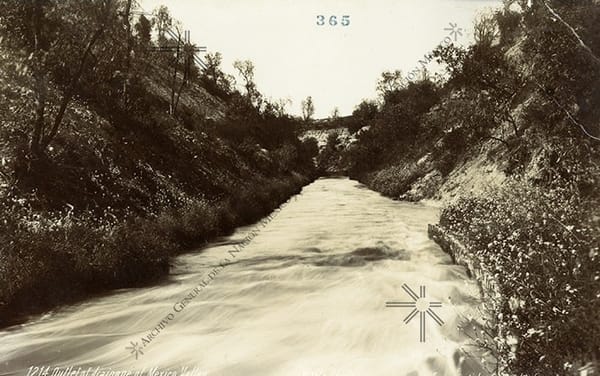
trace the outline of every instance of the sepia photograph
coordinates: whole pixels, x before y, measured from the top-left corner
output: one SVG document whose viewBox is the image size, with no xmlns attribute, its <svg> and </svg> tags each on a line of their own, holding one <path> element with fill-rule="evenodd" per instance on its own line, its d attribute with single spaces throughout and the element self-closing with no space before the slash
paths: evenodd
<svg viewBox="0 0 600 376">
<path fill-rule="evenodd" d="M 0 376 L 600 376 L 600 0 L 112 0 L 0 0 Z"/>
</svg>

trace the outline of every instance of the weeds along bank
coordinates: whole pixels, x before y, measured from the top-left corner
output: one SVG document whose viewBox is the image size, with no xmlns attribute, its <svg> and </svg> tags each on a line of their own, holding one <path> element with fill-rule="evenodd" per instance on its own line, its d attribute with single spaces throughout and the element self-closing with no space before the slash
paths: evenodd
<svg viewBox="0 0 600 376">
<path fill-rule="evenodd" d="M 479 282 L 494 279 L 498 287 L 497 291 L 487 291 L 481 307 L 489 319 L 484 330 L 474 337 L 475 344 L 495 357 L 499 363 L 489 365 L 490 370 L 519 375 L 578 375 L 587 367 L 598 367 L 597 359 L 600 352 L 600 317 L 597 313 L 600 308 L 600 213 L 597 187 L 599 174 L 594 157 L 578 155 L 565 156 L 563 146 L 553 145 L 568 161 L 550 173 L 539 155 L 519 174 L 507 174 L 503 171 L 504 161 L 472 156 L 459 163 L 459 167 L 445 176 L 434 170 L 425 173 L 439 178 L 430 184 L 419 182 L 410 186 L 407 191 L 412 197 L 441 199 L 442 205 L 439 226 L 442 232 L 457 239 L 465 248 L 469 259 L 483 277 Z M 381 192 L 403 183 L 400 178 L 387 186 L 380 173 L 377 180 L 365 182 Z M 399 165 L 386 171 L 403 171 L 395 177 L 409 175 L 412 168 Z M 577 158 L 587 161 L 581 164 Z"/>
<path fill-rule="evenodd" d="M 460 159 L 457 168 L 444 175 L 440 171 L 423 166 L 417 161 L 390 166 L 362 179 L 371 188 L 397 199 L 438 199 L 444 204 L 439 221 L 442 231 L 457 238 L 466 248 L 482 273 L 498 280 L 499 294 L 489 293 L 482 307 L 490 318 L 486 330 L 476 337 L 476 342 L 496 357 L 500 363 L 489 367 L 495 371 L 497 367 L 507 374 L 526 375 L 580 375 L 579 370 L 597 359 L 600 353 L 600 271 L 600 216 L 598 152 L 592 148 L 566 155 L 579 148 L 568 141 L 537 150 L 535 156 L 518 174 L 509 174 L 503 169 L 510 161 L 477 154 L 481 149 L 486 150 L 486 145 L 480 145 Z M 546 153 L 555 153 L 550 161 Z"/>
<path fill-rule="evenodd" d="M 16 142 L 5 149 L 5 174 L 7 178 L 0 202 L 1 221 L 0 227 L 0 320 L 4 325 L 19 319 L 21 314 L 37 311 L 100 291 L 152 282 L 168 274 L 170 257 L 230 231 L 237 226 L 253 222 L 272 211 L 314 178 L 311 165 L 300 162 L 281 167 L 281 159 L 275 159 L 278 152 L 238 150 L 222 140 L 204 133 L 193 132 L 171 124 L 152 124 L 148 130 L 143 122 L 137 123 L 134 131 L 115 128 L 115 124 L 95 117 L 90 121 L 76 120 L 59 135 L 49 155 L 36 160 L 29 159 L 23 150 L 27 145 Z M 89 109 L 77 106 L 73 108 L 95 116 Z"/>
<path fill-rule="evenodd" d="M 382 92 L 382 102 L 376 114 L 362 121 L 370 126 L 343 155 L 350 165 L 350 174 L 388 196 L 405 200 L 441 199 L 444 205 L 440 219 L 440 230 L 461 241 L 480 271 L 496 281 L 499 293 L 491 292 L 482 307 L 490 318 L 485 329 L 475 337 L 475 342 L 498 360 L 489 370 L 502 374 L 527 375 L 576 375 L 596 365 L 600 354 L 600 264 L 598 256 L 600 244 L 600 95 L 600 64 L 597 58 L 600 47 L 600 6 L 594 1 L 565 4 L 553 1 L 541 1 L 522 8 L 513 6 L 481 19 L 476 27 L 476 43 L 468 48 L 440 47 L 433 54 L 447 69 L 447 79 L 441 83 L 428 79 L 410 83 L 400 83 L 395 89 Z M 364 116 L 357 107 L 356 118 Z"/>
<path fill-rule="evenodd" d="M 314 178 L 313 148 L 298 140 L 299 121 L 263 97 L 252 81 L 254 65 L 248 61 L 235 63 L 247 81 L 246 91 L 237 91 L 220 67 L 220 54 L 211 54 L 203 71 L 179 55 L 168 56 L 163 53 L 180 42 L 156 26 L 172 24 L 168 9 L 162 8 L 151 21 L 143 16 L 122 20 L 131 2 L 108 1 L 84 5 L 80 1 L 10 2 L 0 4 L 0 182 L 0 326 L 22 320 L 24 314 L 42 311 L 51 307 L 109 289 L 143 284 L 162 278 L 168 273 L 170 257 L 232 230 L 236 226 L 251 223 L 272 211 Z M 94 38 L 82 38 L 94 30 Z"/>
<path fill-rule="evenodd" d="M 600 270 L 598 256 L 600 249 L 600 229 L 597 207 L 591 207 L 589 201 L 562 188 L 542 189 L 531 184 L 512 181 L 485 195 L 461 198 L 445 207 L 441 214 L 440 225 L 445 231 L 456 236 L 471 252 L 471 256 L 478 260 L 478 268 L 498 281 L 499 294 L 485 300 L 484 308 L 492 318 L 484 335 L 478 338 L 480 346 L 493 348 L 502 368 L 522 370 L 526 374 L 532 370 L 539 370 L 551 374 L 578 374 L 578 370 L 598 358 L 600 323 L 597 313 L 600 306 Z"/>
<path fill-rule="evenodd" d="M 102 218 L 90 212 L 72 214 L 67 211 L 42 213 L 27 206 L 22 199 L 4 199 L 1 210 L 4 220 L 0 225 L 1 259 L 0 293 L 2 302 L 0 317 L 3 325 L 20 321 L 23 314 L 39 312 L 58 304 L 68 302 L 110 289 L 142 285 L 164 278 L 170 270 L 170 257 L 199 246 L 217 236 L 226 234 L 238 226 L 256 221 L 276 208 L 310 181 L 308 177 L 295 173 L 290 175 L 271 178 L 257 178 L 245 183 L 241 191 L 219 199 L 189 198 L 175 205 L 166 206 L 155 214 L 144 216 L 131 215 L 121 219 L 114 219 L 108 210 Z"/>
</svg>

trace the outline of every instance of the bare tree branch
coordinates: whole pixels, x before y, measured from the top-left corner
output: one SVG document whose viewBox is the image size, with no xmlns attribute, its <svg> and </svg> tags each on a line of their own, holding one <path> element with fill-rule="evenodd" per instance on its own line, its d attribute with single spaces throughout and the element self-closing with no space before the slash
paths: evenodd
<svg viewBox="0 0 600 376">
<path fill-rule="evenodd" d="M 565 21 L 563 19 L 557 12 L 548 5 L 546 1 L 542 0 L 542 1 L 545 6 L 553 16 L 557 18 L 564 26 L 568 28 L 577 40 L 582 48 L 584 48 L 597 63 L 600 63 L 600 59 L 594 53 L 589 46 L 586 45 L 582 39 L 577 33 L 575 29 L 569 24 Z"/>
<path fill-rule="evenodd" d="M 536 82 L 535 82 L 542 92 L 545 95 L 560 109 L 564 112 L 571 122 L 578 126 L 587 136 L 597 141 L 600 141 L 600 138 L 597 137 L 591 134 L 587 131 L 586 127 L 576 120 L 572 114 L 551 95 L 547 93 L 543 86 Z"/>
</svg>

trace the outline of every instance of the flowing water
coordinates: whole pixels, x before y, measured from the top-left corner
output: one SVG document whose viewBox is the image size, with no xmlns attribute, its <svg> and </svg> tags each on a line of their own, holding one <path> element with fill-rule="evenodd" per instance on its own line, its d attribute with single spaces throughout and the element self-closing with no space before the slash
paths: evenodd
<svg viewBox="0 0 600 376">
<path fill-rule="evenodd" d="M 0 333 L 0 374 L 21 375 L 80 376 L 153 374 L 196 375 L 478 375 L 478 361 L 461 351 L 470 341 L 459 328 L 465 317 L 477 314 L 478 289 L 462 267 L 453 265 L 449 256 L 427 237 L 427 224 L 437 222 L 438 209 L 427 205 L 398 202 L 383 197 L 351 179 L 318 179 L 263 221 L 237 230 L 234 234 L 203 249 L 176 258 L 168 281 L 152 287 L 122 290 L 78 304 L 65 307 Z M 388 301 L 415 302 L 404 287 L 405 283 L 417 296 L 425 286 L 423 300 L 418 295 L 417 313 L 407 324 L 403 321 L 414 308 L 386 307 Z M 420 341 L 421 311 L 427 308 L 427 301 L 440 301 L 442 306 L 429 308 L 444 322 L 440 326 L 430 314 L 425 314 L 424 342 Z M 138 345 L 137 360 L 131 343 Z M 225 259 L 229 264 L 220 268 Z"/>
</svg>

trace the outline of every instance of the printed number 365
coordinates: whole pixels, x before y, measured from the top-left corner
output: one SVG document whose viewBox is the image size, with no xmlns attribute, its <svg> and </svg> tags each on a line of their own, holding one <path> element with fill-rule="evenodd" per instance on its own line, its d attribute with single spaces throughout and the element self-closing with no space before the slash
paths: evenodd
<svg viewBox="0 0 600 376">
<path fill-rule="evenodd" d="M 348 26 L 350 23 L 350 16 L 346 15 L 343 15 L 339 23 L 342 26 Z M 329 17 L 328 22 L 329 26 L 334 26 L 338 25 L 338 21 L 337 16 L 333 15 Z M 321 26 L 325 25 L 326 17 L 322 15 L 318 15 L 317 18 L 317 26 Z"/>
</svg>

